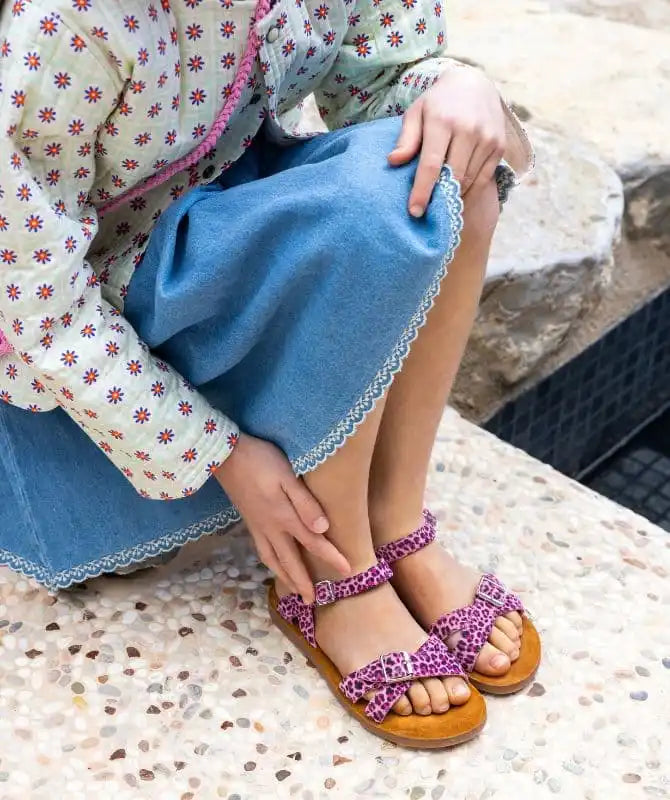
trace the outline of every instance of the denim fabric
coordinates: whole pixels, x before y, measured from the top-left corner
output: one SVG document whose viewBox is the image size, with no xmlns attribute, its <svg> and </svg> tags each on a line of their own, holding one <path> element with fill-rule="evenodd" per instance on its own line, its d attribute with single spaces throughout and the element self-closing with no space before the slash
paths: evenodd
<svg viewBox="0 0 670 800">
<path fill-rule="evenodd" d="M 274 442 L 286 452 L 298 474 L 313 469 L 349 437 L 393 379 L 433 301 L 457 243 L 462 221 L 458 187 L 446 168 L 425 217 L 416 221 L 407 214 L 407 200 L 416 164 L 393 170 L 385 160 L 399 133 L 400 120 L 393 118 L 336 131 L 290 148 L 279 148 L 259 136 L 243 157 L 216 182 L 193 190 L 164 213 L 152 234 L 148 249 L 130 284 L 125 313 L 142 339 L 244 430 Z M 31 575 L 53 589 L 161 552 L 228 524 L 237 514 L 213 479 L 194 495 L 171 503 L 143 499 L 60 410 L 38 416 L 5 406 L 0 409 L 0 561 Z"/>
</svg>

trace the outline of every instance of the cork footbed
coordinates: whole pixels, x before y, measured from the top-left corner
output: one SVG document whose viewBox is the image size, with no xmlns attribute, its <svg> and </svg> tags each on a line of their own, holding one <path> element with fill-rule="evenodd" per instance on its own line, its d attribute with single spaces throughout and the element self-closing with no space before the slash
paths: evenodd
<svg viewBox="0 0 670 800">
<path fill-rule="evenodd" d="M 498 695 L 503 695 L 515 693 L 525 688 L 533 679 L 538 669 L 541 659 L 541 644 L 538 631 L 528 617 L 524 615 L 522 619 L 523 630 L 521 641 L 520 656 L 511 666 L 510 670 L 504 675 L 499 677 L 488 676 L 476 671 L 472 672 L 469 677 L 472 684 L 482 692 Z"/>
<path fill-rule="evenodd" d="M 399 716 L 391 711 L 382 723 L 377 723 L 365 715 L 365 699 L 353 704 L 341 693 L 339 686 L 342 676 L 330 659 L 318 648 L 311 647 L 297 627 L 282 618 L 277 609 L 278 597 L 272 585 L 269 590 L 268 603 L 270 616 L 273 622 L 318 671 L 342 706 L 366 729 L 377 736 L 406 747 L 434 749 L 451 747 L 474 738 L 483 729 L 486 719 L 486 706 L 484 700 L 477 690 L 471 687 L 472 696 L 463 706 L 453 706 L 445 714 Z"/>
</svg>

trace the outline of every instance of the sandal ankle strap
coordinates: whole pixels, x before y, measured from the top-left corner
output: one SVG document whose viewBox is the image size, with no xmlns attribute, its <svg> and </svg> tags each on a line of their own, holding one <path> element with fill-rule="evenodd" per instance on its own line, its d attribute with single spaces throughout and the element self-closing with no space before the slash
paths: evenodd
<svg viewBox="0 0 670 800">
<path fill-rule="evenodd" d="M 379 546 L 375 552 L 379 559 L 391 564 L 423 548 L 434 541 L 436 536 L 436 527 L 437 521 L 435 517 L 428 509 L 423 509 L 423 522 L 420 527 L 403 537 L 394 541 Z"/>
<path fill-rule="evenodd" d="M 298 626 L 301 632 L 307 641 L 312 647 L 316 647 L 314 613 L 317 606 L 325 606 L 346 598 L 355 596 L 363 593 L 389 581 L 393 574 L 391 568 L 385 560 L 379 559 L 378 563 L 363 571 L 351 577 L 333 581 L 326 580 L 315 583 L 315 603 L 307 605 L 299 594 L 289 594 L 279 599 L 277 609 L 282 618 Z"/>
<path fill-rule="evenodd" d="M 337 580 L 322 580 L 314 584 L 315 592 L 315 606 L 321 606 L 328 605 L 343 599 L 357 595 L 376 587 L 390 580 L 393 574 L 391 568 L 385 559 L 379 559 L 377 563 L 366 570 L 351 577 Z"/>
</svg>

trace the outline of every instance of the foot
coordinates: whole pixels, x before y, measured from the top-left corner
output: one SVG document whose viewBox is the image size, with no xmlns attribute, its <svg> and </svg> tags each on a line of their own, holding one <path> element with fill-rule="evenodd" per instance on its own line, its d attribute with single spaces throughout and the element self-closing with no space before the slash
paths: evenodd
<svg viewBox="0 0 670 800">
<path fill-rule="evenodd" d="M 327 606 L 318 607 L 316 611 L 316 639 L 319 646 L 344 676 L 361 668 L 385 653 L 398 650 L 415 651 L 428 639 L 425 632 L 407 610 L 390 584 L 386 583 L 364 593 Z M 451 705 L 462 705 L 470 698 L 469 685 L 461 677 L 446 678 L 432 678 L 414 682 L 406 694 L 401 697 L 392 708 L 399 715 L 417 714 L 445 713 Z M 288 594 L 288 590 L 278 584 L 277 588 L 280 596 Z"/>
<path fill-rule="evenodd" d="M 442 615 L 472 603 L 481 575 L 477 571 L 459 563 L 435 541 L 420 550 L 392 563 L 394 576 L 391 582 L 401 600 L 422 626 L 427 629 Z M 522 632 L 522 619 L 519 613 L 514 612 L 498 617 L 487 642 L 480 652 L 475 663 L 475 670 L 485 675 L 498 677 L 504 675 L 519 656 Z M 378 546 L 393 539 L 376 537 L 374 545 Z M 454 646 L 455 642 L 446 640 L 447 646 Z M 392 538 L 401 538 L 402 533 Z"/>
</svg>

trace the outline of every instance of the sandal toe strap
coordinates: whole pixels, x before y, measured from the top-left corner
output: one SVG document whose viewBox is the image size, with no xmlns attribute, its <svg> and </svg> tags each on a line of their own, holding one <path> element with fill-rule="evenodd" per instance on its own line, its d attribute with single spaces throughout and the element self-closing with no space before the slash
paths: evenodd
<svg viewBox="0 0 670 800">
<path fill-rule="evenodd" d="M 374 691 L 374 697 L 367 703 L 365 714 L 379 724 L 383 721 L 397 700 L 408 691 L 413 681 L 417 679 L 433 677 L 465 677 L 463 670 L 454 656 L 438 637 L 432 636 L 414 653 L 399 651 L 384 654 L 364 667 L 351 673 L 340 682 L 340 689 L 351 702 L 358 702 L 366 693 Z"/>
<path fill-rule="evenodd" d="M 484 574 L 481 578 L 472 604 L 443 615 L 434 623 L 429 632 L 445 642 L 449 642 L 449 648 L 467 674 L 473 671 L 478 654 L 488 639 L 498 617 L 514 611 L 524 613 L 524 607 L 519 597 L 508 591 L 499 579 L 491 574 Z"/>
</svg>

